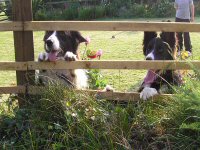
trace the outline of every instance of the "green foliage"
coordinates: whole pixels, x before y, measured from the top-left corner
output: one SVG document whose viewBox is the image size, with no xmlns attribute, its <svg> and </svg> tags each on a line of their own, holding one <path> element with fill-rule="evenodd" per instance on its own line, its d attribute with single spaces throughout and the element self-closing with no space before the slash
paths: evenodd
<svg viewBox="0 0 200 150">
<path fill-rule="evenodd" d="M 4 11 L 5 5 L 4 3 L 0 3 L 0 13 Z"/>
<path fill-rule="evenodd" d="M 195 16 L 200 16 L 200 3 L 199 1 L 196 5 L 195 3 Z"/>
<path fill-rule="evenodd" d="M 175 15 L 175 13 L 174 4 L 170 2 L 168 1 L 170 0 L 161 0 L 160 3 L 154 6 L 154 10 L 153 10 L 155 13 L 156 17 L 171 17 Z"/>
<path fill-rule="evenodd" d="M 131 7 L 131 11 L 132 17 L 137 17 L 135 18 L 140 17 L 145 17 L 146 11 L 146 9 L 144 5 L 139 4 L 135 4 Z"/>
<path fill-rule="evenodd" d="M 11 20 L 12 18 L 12 5 L 11 1 L 6 1 L 5 3 L 5 7 L 4 12 L 5 14 L 8 18 L 9 19 Z"/>
<path fill-rule="evenodd" d="M 95 19 L 100 18 L 106 17 L 105 16 L 105 7 L 103 6 L 96 6 L 95 9 Z"/>
<path fill-rule="evenodd" d="M 70 8 L 66 9 L 62 12 L 62 19 L 67 20 L 74 20 L 78 18 L 78 9 Z"/>
<path fill-rule="evenodd" d="M 89 88 L 92 89 L 103 89 L 106 85 L 106 81 L 103 77 L 102 74 L 101 74 L 99 69 L 91 69 L 93 70 L 89 70 L 88 74 L 89 78 Z"/>
<path fill-rule="evenodd" d="M 36 15 L 37 11 L 38 11 L 43 8 L 44 3 L 43 0 L 32 0 L 32 7 L 33 19 L 35 20 Z"/>
<path fill-rule="evenodd" d="M 78 19 L 81 20 L 91 20 L 95 18 L 95 8 L 93 7 L 83 7 L 79 10 L 79 14 Z"/>
</svg>

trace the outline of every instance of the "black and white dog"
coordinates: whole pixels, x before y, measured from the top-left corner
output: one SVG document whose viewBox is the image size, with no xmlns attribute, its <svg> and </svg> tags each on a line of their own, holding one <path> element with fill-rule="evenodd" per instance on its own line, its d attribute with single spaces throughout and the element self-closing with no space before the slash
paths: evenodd
<svg viewBox="0 0 200 150">
<path fill-rule="evenodd" d="M 40 53 L 38 59 L 38 61 L 54 61 L 58 60 L 75 61 L 79 59 L 78 47 L 80 43 L 84 42 L 88 42 L 87 41 L 78 31 L 46 31 L 45 35 L 44 36 L 44 46 L 45 52 Z M 88 88 L 88 79 L 85 70 L 79 69 L 71 70 L 73 69 L 65 69 L 61 70 L 40 70 L 39 73 L 39 82 L 44 85 L 49 83 L 50 82 L 58 82 L 68 86 L 68 87 L 72 87 L 80 89 Z"/>
<path fill-rule="evenodd" d="M 143 53 L 145 56 L 146 60 L 174 60 L 176 55 L 176 37 L 174 32 L 162 32 L 159 37 L 156 32 L 144 32 L 143 47 Z M 151 97 L 155 95 L 160 93 L 160 89 L 164 86 L 165 87 L 170 87 L 170 85 L 178 85 L 182 84 L 182 79 L 178 73 L 177 73 L 173 70 L 155 70 L 151 69 L 149 70 L 148 70 L 147 74 L 139 90 L 141 99 L 146 100 Z"/>
</svg>

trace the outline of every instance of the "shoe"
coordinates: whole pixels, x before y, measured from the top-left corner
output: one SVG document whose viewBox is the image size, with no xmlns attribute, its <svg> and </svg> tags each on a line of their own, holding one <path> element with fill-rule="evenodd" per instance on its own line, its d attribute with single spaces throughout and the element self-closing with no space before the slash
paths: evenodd
<svg viewBox="0 0 200 150">
<path fill-rule="evenodd" d="M 181 51 L 178 51 L 177 54 L 178 58 L 181 54 Z"/>
<path fill-rule="evenodd" d="M 192 56 L 192 53 L 189 51 L 187 51 L 188 55 L 188 57 Z"/>
</svg>

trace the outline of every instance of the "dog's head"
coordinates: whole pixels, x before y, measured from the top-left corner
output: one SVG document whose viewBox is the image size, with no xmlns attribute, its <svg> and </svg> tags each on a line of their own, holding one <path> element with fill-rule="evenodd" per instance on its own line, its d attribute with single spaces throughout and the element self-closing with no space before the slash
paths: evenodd
<svg viewBox="0 0 200 150">
<path fill-rule="evenodd" d="M 175 58 L 176 44 L 175 33 L 173 32 L 162 32 L 160 35 L 160 37 L 157 37 L 157 34 L 154 32 L 144 32 L 143 48 L 143 52 L 146 58 L 146 60 L 172 60 Z"/>
<path fill-rule="evenodd" d="M 86 42 L 86 39 L 82 37 L 82 35 L 77 31 L 46 31 L 45 35 L 44 36 L 44 47 L 46 52 L 49 53 L 57 53 L 55 54 L 61 56 L 65 55 L 66 52 L 69 51 L 77 55 L 78 55 L 78 47 L 81 42 Z"/>
<path fill-rule="evenodd" d="M 158 37 L 156 32 L 144 32 L 143 48 L 143 52 L 145 56 L 146 60 L 171 60 L 175 59 L 176 47 L 176 37 L 174 32 L 162 32 Z M 159 70 L 155 70 L 151 69 L 149 70 L 148 70 L 147 74 L 144 80 L 143 86 L 153 84 L 156 80 L 159 84 L 163 77 L 166 81 L 170 80 L 172 75 L 172 71 L 170 70 L 164 70 L 166 71 Z M 162 78 L 158 78 L 158 76 L 162 76 Z M 170 77 L 170 79 L 166 79 Z"/>
</svg>

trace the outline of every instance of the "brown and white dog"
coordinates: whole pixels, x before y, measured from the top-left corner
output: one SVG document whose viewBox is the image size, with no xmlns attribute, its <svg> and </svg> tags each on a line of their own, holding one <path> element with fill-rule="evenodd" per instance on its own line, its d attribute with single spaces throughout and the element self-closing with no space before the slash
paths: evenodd
<svg viewBox="0 0 200 150">
<path fill-rule="evenodd" d="M 44 36 L 44 46 L 45 52 L 43 52 L 39 54 L 38 61 L 54 61 L 58 60 L 73 61 L 79 60 L 79 56 L 78 49 L 79 44 L 83 42 L 87 42 L 87 40 L 77 31 L 46 31 L 45 35 Z M 75 88 L 82 89 L 88 88 L 88 80 L 87 75 L 85 70 L 81 69 L 74 69 L 76 70 L 69 69 L 65 69 L 61 70 L 40 70 L 39 73 L 39 83 L 45 85 L 52 82 L 55 83 L 60 83 L 66 85 L 66 86 Z"/>
</svg>

